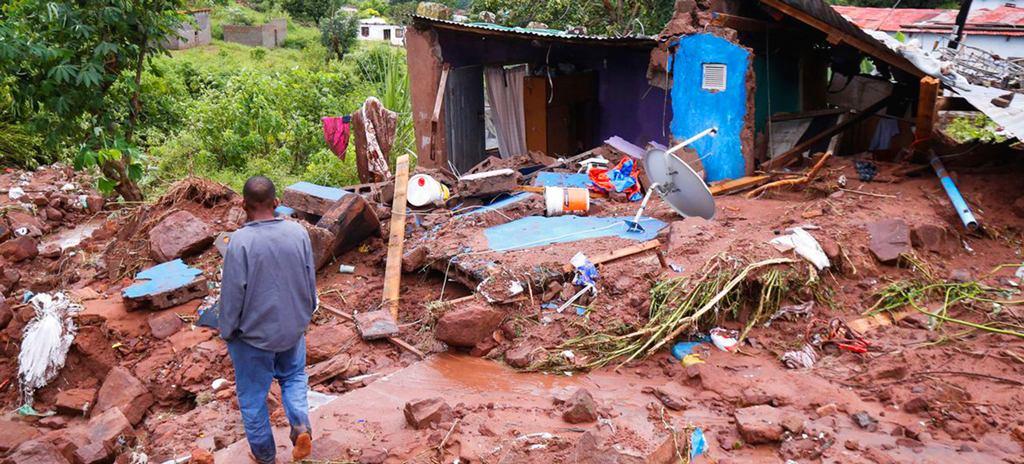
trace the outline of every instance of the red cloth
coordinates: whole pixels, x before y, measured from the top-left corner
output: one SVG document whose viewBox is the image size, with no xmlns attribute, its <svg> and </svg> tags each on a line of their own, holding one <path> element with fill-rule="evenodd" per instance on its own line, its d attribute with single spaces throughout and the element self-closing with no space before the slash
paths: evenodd
<svg viewBox="0 0 1024 464">
<path fill-rule="evenodd" d="M 349 135 L 350 131 L 348 122 L 345 122 L 345 117 L 322 117 L 325 139 L 330 149 L 341 161 L 345 161 L 345 154 L 349 140 Z"/>
</svg>

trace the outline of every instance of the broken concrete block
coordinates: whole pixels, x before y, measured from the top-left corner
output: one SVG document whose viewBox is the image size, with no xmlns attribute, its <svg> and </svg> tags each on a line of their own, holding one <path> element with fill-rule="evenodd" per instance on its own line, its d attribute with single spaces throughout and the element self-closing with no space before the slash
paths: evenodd
<svg viewBox="0 0 1024 464">
<path fill-rule="evenodd" d="M 759 444 L 777 442 L 781 440 L 784 432 L 782 423 L 783 417 L 783 412 L 773 407 L 764 405 L 736 409 L 734 416 L 736 420 L 738 430 L 745 443 L 752 444 Z"/>
<path fill-rule="evenodd" d="M 423 246 L 418 246 L 404 252 L 402 259 L 402 270 L 406 273 L 413 273 L 425 266 L 427 258 L 427 249 Z"/>
<path fill-rule="evenodd" d="M 333 243 L 334 237 L 328 230 L 301 220 L 297 222 L 305 228 L 310 239 L 314 263 L 317 269 L 320 269 L 333 259 L 333 253 L 329 250 Z"/>
<path fill-rule="evenodd" d="M 354 314 L 355 325 L 361 336 L 365 340 L 374 340 L 386 338 L 398 334 L 399 330 L 389 311 L 380 310 L 361 313 Z"/>
<path fill-rule="evenodd" d="M 454 309 L 446 313 L 440 318 L 435 326 L 434 333 L 435 338 L 452 346 L 473 347 L 491 335 L 499 327 L 505 316 L 503 312 L 497 310 L 486 304 L 475 301 L 467 304 L 463 307 Z"/>
<path fill-rule="evenodd" d="M 591 393 L 586 388 L 579 388 L 566 403 L 566 408 L 563 412 L 563 420 L 572 424 L 581 423 L 594 422 L 598 419 L 596 403 Z"/>
<path fill-rule="evenodd" d="M 139 380 L 134 377 L 127 369 L 117 366 L 112 369 L 100 388 L 96 405 L 92 412 L 93 421 L 109 410 L 116 408 L 124 415 L 132 425 L 139 423 L 148 409 L 154 402 L 152 395 Z"/>
<path fill-rule="evenodd" d="M 466 175 L 460 178 L 459 177 L 458 192 L 464 196 L 486 196 L 510 192 L 514 191 L 517 186 L 518 174 L 511 169 L 496 169 L 498 170 L 487 171 Z"/>
<path fill-rule="evenodd" d="M 178 332 L 184 325 L 178 315 L 174 313 L 165 314 L 149 318 L 148 323 L 150 327 L 153 337 L 157 339 L 164 339 Z"/>
<path fill-rule="evenodd" d="M 35 239 L 27 235 L 3 242 L 0 246 L 0 256 L 11 262 L 18 262 L 34 258 L 39 255 L 38 245 Z"/>
<path fill-rule="evenodd" d="M 75 416 L 83 416 L 88 414 L 95 403 L 97 393 L 97 389 L 87 388 L 65 390 L 57 394 L 55 402 L 56 411 L 60 414 Z"/>
<path fill-rule="evenodd" d="M 428 427 L 432 424 L 444 422 L 450 422 L 452 419 L 452 412 L 450 406 L 441 398 L 431 398 L 427 399 L 413 401 L 406 404 L 403 411 L 408 424 L 416 429 L 423 429 Z"/>
<path fill-rule="evenodd" d="M 207 281 L 200 270 L 188 267 L 178 259 L 152 267 L 141 272 L 136 275 L 136 280 L 141 282 L 122 290 L 122 296 L 127 310 L 131 311 L 143 308 L 156 309 L 170 308 L 207 295 L 208 291 Z"/>
<path fill-rule="evenodd" d="M 160 263 L 202 252 L 212 243 L 214 236 L 212 229 L 203 221 L 186 211 L 178 211 L 165 218 L 150 231 L 149 236 L 151 258 Z"/>
<path fill-rule="evenodd" d="M 869 248 L 872 254 L 881 262 L 885 264 L 895 264 L 902 254 L 911 253 L 911 240 L 909 227 L 903 219 L 892 218 L 879 221 L 868 223 L 866 227 L 870 235 Z"/>
<path fill-rule="evenodd" d="M 948 228 L 940 225 L 930 224 L 923 224 L 913 228 L 911 232 L 911 242 L 914 247 L 922 250 L 936 253 L 943 256 L 949 256 L 955 253 L 960 246 L 958 237 Z"/>
<path fill-rule="evenodd" d="M 346 194 L 329 207 L 316 225 L 329 231 L 332 237 L 325 251 L 330 254 L 323 263 L 319 263 L 318 268 L 348 250 L 356 247 L 368 237 L 380 234 L 380 222 L 374 209 L 362 196 L 353 194 Z"/>
<path fill-rule="evenodd" d="M 308 182 L 298 182 L 285 188 L 282 195 L 281 204 L 308 215 L 322 216 L 340 199 L 350 193 L 341 189 L 313 184 Z"/>
<path fill-rule="evenodd" d="M 341 324 L 312 326 L 306 334 L 305 339 L 307 365 L 312 365 L 329 359 L 338 354 L 348 341 L 353 339 L 357 334 L 349 325 Z"/>
</svg>

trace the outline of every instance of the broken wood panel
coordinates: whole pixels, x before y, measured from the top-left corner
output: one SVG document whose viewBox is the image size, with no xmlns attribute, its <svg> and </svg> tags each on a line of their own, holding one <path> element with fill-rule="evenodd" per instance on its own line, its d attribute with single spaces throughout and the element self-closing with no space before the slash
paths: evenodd
<svg viewBox="0 0 1024 464">
<path fill-rule="evenodd" d="M 448 75 L 444 100 L 449 164 L 458 172 L 466 172 L 487 157 L 485 146 L 483 69 L 480 65 L 452 69 Z"/>
<path fill-rule="evenodd" d="M 406 229 L 406 212 L 408 208 L 406 196 L 409 172 L 409 155 L 402 155 L 396 161 L 396 169 L 394 203 L 390 226 L 390 236 L 388 246 L 388 254 L 384 282 L 384 288 L 382 306 L 385 310 L 390 310 L 394 319 L 398 320 L 398 305 L 402 266 L 402 256 L 404 240 Z"/>
<path fill-rule="evenodd" d="M 923 150 L 927 150 L 931 144 L 930 141 L 934 126 L 936 111 L 936 105 L 939 89 L 940 80 L 930 77 L 923 77 L 920 82 L 920 88 L 919 101 L 917 113 L 917 122 L 915 130 L 915 141 L 912 148 Z"/>
<path fill-rule="evenodd" d="M 771 176 L 750 176 L 728 181 L 711 187 L 709 189 L 713 195 L 723 195 L 747 188 L 753 187 L 766 181 L 770 180 Z"/>
</svg>

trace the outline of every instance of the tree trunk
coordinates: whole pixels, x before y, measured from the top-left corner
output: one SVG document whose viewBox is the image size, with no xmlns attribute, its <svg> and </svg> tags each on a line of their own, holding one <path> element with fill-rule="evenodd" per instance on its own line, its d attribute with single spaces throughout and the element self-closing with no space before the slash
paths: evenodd
<svg viewBox="0 0 1024 464">
<path fill-rule="evenodd" d="M 136 65 L 136 73 L 134 83 L 134 90 L 131 99 L 130 118 L 125 138 L 126 142 L 131 143 L 135 127 L 136 127 L 138 115 L 141 111 L 139 100 L 141 83 L 141 77 L 144 67 L 144 62 L 146 54 L 146 44 L 148 41 L 148 35 L 144 33 L 139 45 L 139 53 Z"/>
<path fill-rule="evenodd" d="M 144 199 L 141 191 L 137 185 L 128 178 L 126 166 L 128 160 L 124 159 L 121 161 L 109 161 L 104 163 L 101 167 L 101 171 L 106 178 L 116 181 L 118 183 L 114 186 L 114 190 L 123 197 L 125 201 L 132 202 L 140 202 Z"/>
</svg>

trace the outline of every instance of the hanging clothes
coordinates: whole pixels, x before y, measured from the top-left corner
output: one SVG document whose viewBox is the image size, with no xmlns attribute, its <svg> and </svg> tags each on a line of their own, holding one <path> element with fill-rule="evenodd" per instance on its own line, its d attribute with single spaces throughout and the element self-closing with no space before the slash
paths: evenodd
<svg viewBox="0 0 1024 464">
<path fill-rule="evenodd" d="M 367 97 L 361 109 L 352 115 L 352 130 L 354 134 L 358 177 L 362 183 L 372 183 L 390 179 L 389 155 L 395 140 L 398 114 L 387 109 L 376 97 Z"/>
<path fill-rule="evenodd" d="M 350 133 L 349 124 L 350 117 L 348 115 L 339 117 L 322 117 L 325 139 L 329 148 L 341 161 L 345 160 L 347 146 L 348 146 Z"/>
<path fill-rule="evenodd" d="M 488 67 L 484 70 L 487 88 L 487 95 L 497 134 L 500 156 L 505 159 L 527 154 L 525 131 L 525 112 L 523 99 L 524 91 L 524 81 L 526 74 L 526 65 L 521 65 L 506 69 L 501 67 Z"/>
</svg>

